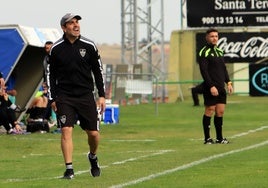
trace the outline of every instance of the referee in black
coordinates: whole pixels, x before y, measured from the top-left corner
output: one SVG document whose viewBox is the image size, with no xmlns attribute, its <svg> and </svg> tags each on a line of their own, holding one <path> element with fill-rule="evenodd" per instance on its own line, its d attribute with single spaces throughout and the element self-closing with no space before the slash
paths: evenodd
<svg viewBox="0 0 268 188">
<path fill-rule="evenodd" d="M 91 173 L 93 177 L 100 176 L 100 169 L 98 164 L 98 160 L 96 155 L 99 142 L 99 126 L 97 106 L 98 105 L 101 114 L 105 109 L 105 93 L 103 75 L 103 69 L 101 59 L 96 46 L 94 42 L 80 35 L 80 27 L 79 20 L 81 20 L 81 16 L 69 13 L 62 17 L 60 24 L 64 34 L 62 38 L 55 42 L 50 51 L 49 62 L 49 71 L 47 75 L 47 79 L 49 88 L 49 98 L 52 103 L 52 107 L 57 114 L 58 122 L 62 132 L 61 139 L 61 147 L 65 163 L 66 169 L 62 178 L 68 179 L 72 179 L 74 175 L 72 155 L 73 151 L 73 147 L 72 134 L 74 125 L 79 119 L 81 128 L 85 131 L 88 137 L 89 152 L 87 156 L 91 166 Z M 98 98 L 97 105 L 94 96 L 94 80 L 98 91 Z"/>
<path fill-rule="evenodd" d="M 198 55 L 199 61 L 198 59 L 201 74 L 203 78 L 204 82 L 204 91 L 203 95 L 204 99 L 205 110 L 202 121 L 204 134 L 204 144 L 212 144 L 214 143 L 227 144 L 230 142 L 225 138 L 223 138 L 222 134 L 223 116 L 227 99 L 227 95 L 225 87 L 225 82 L 227 85 L 227 90 L 230 95 L 233 91 L 232 82 L 230 81 L 228 73 L 225 64 L 223 51 L 217 47 L 217 43 L 219 38 L 217 30 L 212 28 L 206 31 L 206 40 L 207 44 L 200 50 Z M 216 142 L 210 136 L 210 126 L 211 118 L 214 114 L 214 122 L 216 133 Z"/>
</svg>

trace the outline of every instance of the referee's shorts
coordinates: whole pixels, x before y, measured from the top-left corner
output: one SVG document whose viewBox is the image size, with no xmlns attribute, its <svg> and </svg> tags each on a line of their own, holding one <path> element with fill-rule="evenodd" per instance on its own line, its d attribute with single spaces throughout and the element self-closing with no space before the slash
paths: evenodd
<svg viewBox="0 0 268 188">
<path fill-rule="evenodd" d="M 57 116 L 59 124 L 60 127 L 71 126 L 73 127 L 75 123 L 76 123 L 78 119 L 80 122 L 80 127 L 84 130 L 99 130 L 99 122 L 97 119 L 98 114 L 97 110 L 96 103 L 93 93 L 89 93 L 88 95 L 79 96 L 79 97 L 68 96 L 64 95 L 64 96 L 57 97 L 56 101 L 57 111 Z"/>
<path fill-rule="evenodd" d="M 218 96 L 213 96 L 210 91 L 206 91 L 203 93 L 204 103 L 205 106 L 213 106 L 217 104 L 226 104 L 227 98 L 227 94 L 225 90 L 221 91 L 220 91 Z"/>
</svg>

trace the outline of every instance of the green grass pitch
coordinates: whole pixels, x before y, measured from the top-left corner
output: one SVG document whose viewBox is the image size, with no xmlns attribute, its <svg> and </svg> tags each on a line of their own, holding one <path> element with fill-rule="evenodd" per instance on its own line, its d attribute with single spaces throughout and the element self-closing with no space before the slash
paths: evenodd
<svg viewBox="0 0 268 188">
<path fill-rule="evenodd" d="M 120 106 L 120 124 L 101 125 L 101 139 L 98 154 L 99 162 L 102 169 L 101 177 L 92 178 L 89 173 L 89 165 L 86 155 L 88 149 L 86 136 L 79 126 L 75 127 L 73 136 L 74 144 L 73 163 L 76 177 L 72 180 L 59 179 L 63 174 L 65 168 L 60 148 L 60 134 L 44 134 L 12 135 L 0 134 L 1 147 L 0 158 L 0 187 L 6 188 L 26 188 L 30 187 L 63 188 L 90 187 L 94 188 L 119 187 L 135 187 L 152 188 L 171 187 L 194 188 L 236 187 L 251 188 L 268 187 L 268 118 L 267 113 L 268 97 L 229 96 L 224 116 L 223 134 L 231 143 L 223 146 L 219 144 L 203 145 L 202 115 L 204 111 L 203 107 L 193 107 L 190 98 L 182 102 L 170 104 L 158 104 L 158 115 L 155 114 L 155 104 L 144 104 L 128 106 Z M 215 139 L 215 130 L 212 124 L 211 129 L 211 136 Z"/>
</svg>

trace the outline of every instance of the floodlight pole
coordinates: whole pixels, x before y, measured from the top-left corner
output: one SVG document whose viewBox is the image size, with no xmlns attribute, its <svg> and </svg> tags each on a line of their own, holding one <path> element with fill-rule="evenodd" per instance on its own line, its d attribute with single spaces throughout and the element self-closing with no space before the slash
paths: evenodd
<svg viewBox="0 0 268 188">
<path fill-rule="evenodd" d="M 165 81 L 167 76 L 165 62 L 164 37 L 164 5 L 163 0 L 121 0 L 121 63 L 131 65 L 138 64 L 142 64 L 146 65 L 148 73 L 156 75 L 161 81 Z M 162 88 L 162 97 L 164 100 L 165 94 L 165 85 Z M 158 50 L 161 55 L 152 53 L 152 49 Z"/>
</svg>

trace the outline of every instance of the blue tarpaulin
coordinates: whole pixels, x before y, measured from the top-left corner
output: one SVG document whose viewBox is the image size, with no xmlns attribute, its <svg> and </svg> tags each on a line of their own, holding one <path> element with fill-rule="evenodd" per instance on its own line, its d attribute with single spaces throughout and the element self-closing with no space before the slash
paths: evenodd
<svg viewBox="0 0 268 188">
<path fill-rule="evenodd" d="M 3 74 L 5 79 L 8 76 L 14 66 L 14 65 L 18 60 L 19 56 L 21 53 L 25 45 L 26 45 L 17 30 L 18 29 L 4 29 L 0 30 L 0 70 Z"/>
<path fill-rule="evenodd" d="M 18 25 L 0 25 L 0 72 L 2 72 L 4 77 L 6 81 L 7 90 L 14 89 L 17 91 L 16 100 L 16 104 L 26 108 L 30 105 L 31 101 L 34 97 L 43 80 L 43 61 L 45 54 L 44 48 L 44 44 L 47 40 L 54 42 L 60 38 L 62 34 L 59 33 L 57 29 L 49 28 L 37 28 Z M 19 120 L 23 114 L 20 114 L 18 118 Z"/>
</svg>

